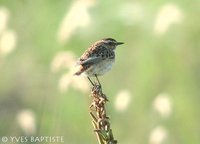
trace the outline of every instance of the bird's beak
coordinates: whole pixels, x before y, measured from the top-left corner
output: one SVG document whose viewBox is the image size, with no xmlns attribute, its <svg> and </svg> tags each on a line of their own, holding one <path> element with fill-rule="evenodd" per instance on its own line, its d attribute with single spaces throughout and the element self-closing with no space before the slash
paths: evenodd
<svg viewBox="0 0 200 144">
<path fill-rule="evenodd" d="M 123 42 L 117 42 L 117 45 L 125 44 Z"/>
</svg>

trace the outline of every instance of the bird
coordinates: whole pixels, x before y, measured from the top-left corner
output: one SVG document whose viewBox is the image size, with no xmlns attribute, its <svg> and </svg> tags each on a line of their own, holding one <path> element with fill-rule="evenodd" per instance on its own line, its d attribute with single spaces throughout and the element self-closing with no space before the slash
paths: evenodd
<svg viewBox="0 0 200 144">
<path fill-rule="evenodd" d="M 86 50 L 79 59 L 76 64 L 76 66 L 80 66 L 79 67 L 78 71 L 73 74 L 78 76 L 82 74 L 86 75 L 93 86 L 95 84 L 91 81 L 90 77 L 96 77 L 97 80 L 100 86 L 100 83 L 98 77 L 103 75 L 109 71 L 110 71 L 115 61 L 115 51 L 117 46 L 125 43 L 123 42 L 117 42 L 115 39 L 111 38 L 105 38 L 97 41 Z"/>
</svg>

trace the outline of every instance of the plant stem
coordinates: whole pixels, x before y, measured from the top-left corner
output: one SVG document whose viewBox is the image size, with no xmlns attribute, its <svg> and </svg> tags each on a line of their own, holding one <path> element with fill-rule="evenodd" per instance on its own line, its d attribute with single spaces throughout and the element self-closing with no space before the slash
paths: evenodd
<svg viewBox="0 0 200 144">
<path fill-rule="evenodd" d="M 95 84 L 94 84 L 92 89 L 91 92 L 92 102 L 90 106 L 90 114 L 92 119 L 92 123 L 94 128 L 94 133 L 95 131 L 97 139 L 99 143 L 100 144 L 117 144 L 117 140 L 115 140 L 113 135 L 112 130 L 110 126 L 109 118 L 106 113 L 106 110 L 105 105 L 108 100 L 105 94 L 103 94 L 101 85 Z"/>
</svg>

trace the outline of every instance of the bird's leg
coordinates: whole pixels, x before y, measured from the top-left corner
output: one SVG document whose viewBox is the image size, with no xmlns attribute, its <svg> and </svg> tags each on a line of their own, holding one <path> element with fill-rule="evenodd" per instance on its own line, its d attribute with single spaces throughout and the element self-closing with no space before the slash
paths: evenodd
<svg viewBox="0 0 200 144">
<path fill-rule="evenodd" d="M 90 78 L 88 77 L 87 77 L 90 82 L 92 85 L 93 87 L 94 85 L 94 84 Z"/>
<path fill-rule="evenodd" d="M 101 87 L 100 81 L 99 80 L 96 74 L 95 75 L 95 76 L 100 87 Z"/>
</svg>

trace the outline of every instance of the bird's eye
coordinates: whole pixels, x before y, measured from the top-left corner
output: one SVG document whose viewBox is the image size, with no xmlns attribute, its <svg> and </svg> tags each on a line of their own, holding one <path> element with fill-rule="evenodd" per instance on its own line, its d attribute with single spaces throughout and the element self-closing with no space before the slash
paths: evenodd
<svg viewBox="0 0 200 144">
<path fill-rule="evenodd" d="M 113 42 L 108 42 L 108 45 L 113 45 Z"/>
</svg>

